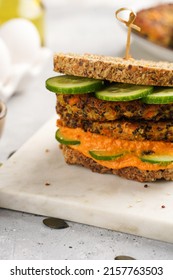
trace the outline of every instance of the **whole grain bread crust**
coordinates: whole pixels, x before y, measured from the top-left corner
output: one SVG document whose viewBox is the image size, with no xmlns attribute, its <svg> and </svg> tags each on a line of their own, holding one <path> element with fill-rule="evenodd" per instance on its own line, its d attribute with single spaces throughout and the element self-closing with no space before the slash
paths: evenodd
<svg viewBox="0 0 173 280">
<path fill-rule="evenodd" d="M 111 81 L 124 83 L 145 85 L 166 86 L 173 87 L 173 63 L 163 62 L 158 62 L 142 60 L 129 59 L 127 60 L 123 58 L 115 57 L 103 56 L 87 54 L 82 55 L 76 54 L 69 54 L 58 53 L 54 55 L 54 70 L 57 72 L 75 76 L 88 77 L 96 79 L 103 79 Z"/>
<path fill-rule="evenodd" d="M 88 168 L 94 172 L 100 173 L 103 174 L 112 174 L 120 176 L 130 180 L 133 180 L 141 182 L 152 182 L 154 181 L 164 179 L 162 180 L 172 181 L 173 179 L 173 169 L 167 169 L 155 171 L 141 170 L 135 167 L 128 167 L 120 169 L 110 169 L 99 164 L 92 159 L 85 156 L 81 153 L 80 152 L 69 147 L 65 145 L 61 145 L 61 146 L 64 156 L 66 163 L 71 164 L 80 165 L 84 167 Z"/>
</svg>

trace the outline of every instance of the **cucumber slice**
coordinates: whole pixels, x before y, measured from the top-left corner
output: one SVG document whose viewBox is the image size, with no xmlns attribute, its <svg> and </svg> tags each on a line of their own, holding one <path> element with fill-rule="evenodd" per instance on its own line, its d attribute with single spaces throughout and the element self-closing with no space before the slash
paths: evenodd
<svg viewBox="0 0 173 280">
<path fill-rule="evenodd" d="M 153 91 L 153 86 L 132 85 L 131 84 L 112 83 L 109 87 L 108 87 L 100 91 L 95 92 L 95 96 L 99 99 L 105 100 L 108 101 L 129 101 L 142 98 L 143 97 L 149 94 Z"/>
<path fill-rule="evenodd" d="M 104 86 L 104 81 L 87 78 L 78 77 L 74 76 L 62 75 L 64 76 L 58 76 L 52 77 L 46 80 L 46 88 L 50 91 L 57 93 L 68 94 L 81 94 L 87 93 L 94 92 L 103 88 Z"/>
<path fill-rule="evenodd" d="M 81 143 L 79 142 L 81 141 L 77 140 L 66 138 L 62 135 L 60 129 L 58 129 L 55 134 L 55 136 L 56 140 L 62 144 L 67 145 L 78 145 Z"/>
<path fill-rule="evenodd" d="M 143 162 L 147 162 L 155 164 L 159 164 L 163 165 L 172 163 L 173 161 L 173 154 L 172 156 L 170 155 L 144 155 L 146 156 L 141 156 L 140 158 Z"/>
<path fill-rule="evenodd" d="M 155 88 L 152 94 L 147 96 L 143 98 L 142 97 L 142 102 L 149 104 L 168 104 L 172 102 L 173 102 L 173 88 L 167 87 L 158 87 L 160 88 Z"/>
<path fill-rule="evenodd" d="M 115 153 L 104 151 L 97 151 L 91 150 L 93 151 L 89 151 L 89 153 L 94 159 L 101 160 L 109 161 L 110 160 L 114 160 L 124 155 L 122 154 L 124 153 Z"/>
</svg>

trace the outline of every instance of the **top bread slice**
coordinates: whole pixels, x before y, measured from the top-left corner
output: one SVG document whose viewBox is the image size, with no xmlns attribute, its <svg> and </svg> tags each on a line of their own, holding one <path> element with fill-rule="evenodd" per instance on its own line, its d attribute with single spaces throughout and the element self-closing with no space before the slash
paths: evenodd
<svg viewBox="0 0 173 280">
<path fill-rule="evenodd" d="M 173 63 L 165 62 L 158 62 L 142 60 L 129 59 L 127 60 L 123 58 L 116 57 L 112 57 L 100 55 L 96 55 L 86 54 L 82 55 L 70 53 L 66 54 L 62 53 L 58 53 L 54 55 L 54 71 L 65 74 L 70 75 L 85 77 L 91 77 L 89 78 L 108 80 L 112 82 L 119 82 L 124 83 L 144 85 L 162 86 L 166 86 L 173 87 Z"/>
</svg>

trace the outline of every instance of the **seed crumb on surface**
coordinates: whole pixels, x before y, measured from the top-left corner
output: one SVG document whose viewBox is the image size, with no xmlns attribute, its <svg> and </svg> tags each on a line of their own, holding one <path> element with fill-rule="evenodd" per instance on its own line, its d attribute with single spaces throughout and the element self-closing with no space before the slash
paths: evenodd
<svg viewBox="0 0 173 280">
<path fill-rule="evenodd" d="M 45 186 L 50 186 L 51 185 L 48 181 L 47 183 L 46 181 Z"/>
<path fill-rule="evenodd" d="M 165 208 L 167 206 L 163 205 L 162 204 L 161 208 Z"/>
<path fill-rule="evenodd" d="M 133 206 L 132 205 L 128 205 L 128 208 L 132 208 Z"/>
</svg>

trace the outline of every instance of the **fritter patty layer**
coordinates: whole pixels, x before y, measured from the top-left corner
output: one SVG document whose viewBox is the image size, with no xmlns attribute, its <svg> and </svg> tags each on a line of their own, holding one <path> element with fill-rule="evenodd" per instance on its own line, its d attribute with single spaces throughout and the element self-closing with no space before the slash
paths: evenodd
<svg viewBox="0 0 173 280">
<path fill-rule="evenodd" d="M 86 132 L 88 131 L 94 133 L 104 135 L 109 137 L 113 137 L 124 140 L 136 140 L 141 141 L 145 140 L 158 141 L 164 141 L 173 142 L 173 121 L 165 122 L 156 122 L 139 121 L 141 122 L 125 121 L 121 120 L 121 121 L 100 122 L 84 121 L 79 119 L 73 118 L 72 115 L 65 119 L 63 114 L 58 122 L 62 125 L 72 128 L 80 127 Z"/>
<path fill-rule="evenodd" d="M 94 97 L 94 94 L 69 95 L 65 95 L 57 94 L 57 104 L 56 109 L 58 114 L 63 115 L 64 118 L 69 118 L 69 116 L 73 115 L 73 118 L 88 121 L 97 121 L 101 122 L 117 120 L 123 118 L 137 120 L 157 121 L 162 120 L 173 120 L 173 103 L 167 104 L 157 104 L 151 105 L 143 103 L 138 100 L 127 102 L 116 102 L 106 101 L 100 100 Z"/>
</svg>

